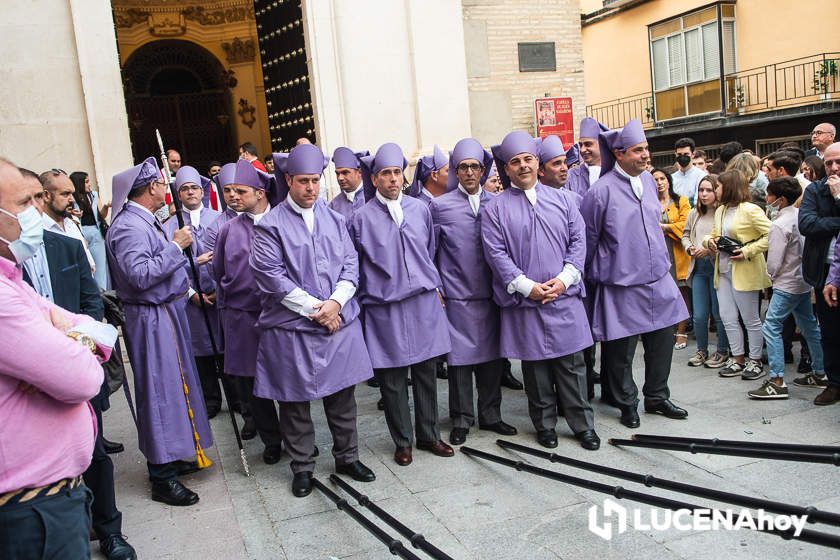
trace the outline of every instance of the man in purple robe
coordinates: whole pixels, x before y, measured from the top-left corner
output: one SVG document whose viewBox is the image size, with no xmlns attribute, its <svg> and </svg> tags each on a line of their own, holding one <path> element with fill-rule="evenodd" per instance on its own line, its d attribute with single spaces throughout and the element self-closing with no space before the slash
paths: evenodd
<svg viewBox="0 0 840 560">
<path fill-rule="evenodd" d="M 623 129 L 605 132 L 600 135 L 601 178 L 584 194 L 581 209 L 586 225 L 586 277 L 591 289 L 591 325 L 595 339 L 602 342 L 602 385 L 606 384 L 611 401 L 621 412 L 621 424 L 636 429 L 640 424 L 638 413 L 638 390 L 632 376 L 632 364 L 638 339 L 642 339 L 645 357 L 645 383 L 643 387 L 645 411 L 677 419 L 685 418 L 688 412 L 671 403 L 668 385 L 672 357 L 674 324 L 689 317 L 686 306 L 670 273 L 670 258 L 659 226 L 661 209 L 653 176 L 645 170 L 650 158 L 647 141 L 640 121 L 633 119 Z"/>
<path fill-rule="evenodd" d="M 365 199 L 359 158 L 368 155 L 368 151 L 356 153 L 345 147 L 340 147 L 335 150 L 332 158 L 335 168 L 335 173 L 341 192 L 329 203 L 329 207 L 343 216 L 348 223 L 354 213 L 365 204 Z"/>
<path fill-rule="evenodd" d="M 261 335 L 258 354 L 255 394 L 280 401 L 280 414 L 293 477 L 292 490 L 296 497 L 310 494 L 315 463 L 315 431 L 310 412 L 310 402 L 321 398 L 332 437 L 336 471 L 363 482 L 375 481 L 375 474 L 359 461 L 356 416 L 355 385 L 371 377 L 372 369 L 358 318 L 360 307 L 354 296 L 358 282 L 358 259 L 343 216 L 331 210 L 319 197 L 321 174 L 329 161 L 316 145 L 300 144 L 288 154 L 273 154 L 279 198 L 288 193 L 284 200 L 256 225 L 250 261 L 262 303 L 258 324 Z"/>
<path fill-rule="evenodd" d="M 225 209 L 206 229 L 203 240 L 203 245 L 206 252 L 212 253 L 214 249 L 218 232 L 223 224 L 241 214 L 241 209 L 237 207 L 234 198 L 234 190 L 232 181 L 235 174 L 236 163 L 229 163 L 222 166 L 221 169 L 214 179 L 216 181 L 218 190 L 222 193 Z M 223 309 L 223 295 L 221 291 L 217 289 L 217 297 L 216 304 L 219 309 Z M 209 264 L 212 270 L 212 259 Z"/>
<path fill-rule="evenodd" d="M 190 342 L 191 337 L 186 310 L 186 300 L 189 283 L 184 267 L 186 260 L 183 250 L 193 244 L 193 238 L 189 226 L 176 230 L 170 241 L 153 213 L 164 206 L 168 186 L 162 178 L 154 158 L 149 158 L 142 163 L 114 176 L 112 186 L 114 216 L 106 238 L 112 283 L 124 305 L 125 317 L 124 334 L 134 376 L 139 446 L 146 458 L 152 489 L 152 499 L 172 505 L 184 506 L 197 504 L 199 497 L 178 480 L 179 470 L 184 471 L 184 460 L 203 459 L 203 449 L 212 446 L 212 437 Z"/>
<path fill-rule="evenodd" d="M 566 186 L 569 170 L 566 164 L 566 151 L 560 138 L 555 135 L 550 135 L 542 139 L 538 140 L 539 148 L 539 163 L 538 176 L 541 183 L 556 189 L 562 189 Z M 576 199 L 579 203 L 579 194 Z"/>
<path fill-rule="evenodd" d="M 204 206 L 203 197 L 205 192 L 209 193 L 211 181 L 207 178 L 200 176 L 196 169 L 190 166 L 181 166 L 176 174 L 175 181 L 175 188 L 181 203 L 181 212 L 186 226 L 190 226 L 193 237 L 192 248 L 199 275 L 199 282 L 218 355 L 214 354 L 189 262 L 185 262 L 184 268 L 190 283 L 188 292 L 187 315 L 190 327 L 192 348 L 206 406 L 208 418 L 216 417 L 221 408 L 222 396 L 216 372 L 216 360 L 221 360 L 219 321 L 215 303 L 216 299 L 215 284 L 206 265 L 208 256 L 201 256 L 204 251 L 203 238 L 209 225 L 219 217 L 220 213 Z M 170 240 L 178 228 L 178 221 L 173 216 L 163 224 L 164 230 Z"/>
<path fill-rule="evenodd" d="M 481 232 L 485 257 L 493 275 L 493 297 L 501 308 L 501 355 L 521 360 L 530 416 L 537 433 L 537 440 L 543 447 L 557 447 L 556 425 L 558 405 L 562 406 L 566 420 L 574 435 L 585 449 L 597 450 L 601 442 L 595 431 L 593 411 L 586 398 L 585 368 L 581 351 L 593 343 L 582 299 L 584 293 L 581 277 L 585 252 L 584 225 L 576 204 L 563 191 L 547 187 L 538 181 L 538 143 L 522 130 L 508 133 L 500 145 L 493 147 L 493 154 L 506 190 L 489 204 L 481 216 Z"/>
<path fill-rule="evenodd" d="M 601 158 L 598 139 L 600 132 L 609 130 L 592 117 L 586 117 L 580 122 L 578 144 L 580 157 L 583 163 L 569 170 L 566 187 L 571 191 L 583 195 L 600 177 Z"/>
<path fill-rule="evenodd" d="M 478 419 L 480 428 L 508 436 L 515 435 L 518 431 L 501 419 L 501 377 L 503 372 L 499 346 L 499 309 L 492 298 L 492 277 L 482 251 L 480 231 L 480 218 L 492 196 L 481 188 L 481 181 L 492 163 L 492 157 L 476 139 L 466 138 L 456 144 L 450 157 L 449 192 L 432 200 L 429 207 L 435 231 L 437 251 L 435 260 L 441 279 L 452 349 L 448 355 L 449 414 L 453 424 L 449 439 L 452 445 L 462 445 L 475 419 L 473 399 L 473 373 L 478 395 Z"/>
<path fill-rule="evenodd" d="M 281 458 L 283 437 L 276 405 L 272 399 L 259 397 L 254 394 L 254 381 L 257 371 L 257 357 L 260 334 L 257 324 L 262 307 L 256 282 L 249 261 L 255 226 L 270 210 L 267 191 L 273 185 L 270 176 L 258 170 L 242 158 L 235 165 L 228 186 L 231 190 L 230 207 L 237 208 L 240 215 L 221 224 L 214 249 L 212 271 L 219 290 L 225 294 L 225 306 L 221 316 L 225 341 L 224 372 L 235 378 L 244 421 L 243 436 L 250 440 L 258 433 L 265 447 L 262 457 L 266 464 L 276 464 Z"/>
<path fill-rule="evenodd" d="M 408 195 L 419 199 L 429 204 L 432 199 L 447 192 L 449 169 L 449 157 L 435 144 L 432 155 L 420 157 L 417 163 L 413 180 L 409 188 Z"/>
<path fill-rule="evenodd" d="M 407 377 L 410 369 L 413 382 L 417 447 L 443 457 L 451 457 L 455 452 L 440 439 L 435 368 L 437 358 L 451 350 L 447 321 L 439 291 L 442 282 L 434 264 L 435 246 L 434 229 L 427 205 L 411 197 L 402 195 L 403 173 L 407 163 L 400 146 L 387 142 L 374 155 L 362 158 L 367 203 L 351 220 L 350 233 L 359 255 L 359 302 L 363 307 L 364 336 L 383 399 L 386 421 L 396 448 L 394 459 L 402 467 L 411 463 L 413 437 L 407 390 Z"/>
</svg>

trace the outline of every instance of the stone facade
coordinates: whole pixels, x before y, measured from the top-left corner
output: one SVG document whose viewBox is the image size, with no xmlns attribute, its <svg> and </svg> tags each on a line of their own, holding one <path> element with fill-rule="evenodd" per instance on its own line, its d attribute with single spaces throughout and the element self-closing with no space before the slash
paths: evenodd
<svg viewBox="0 0 840 560">
<path fill-rule="evenodd" d="M 576 128 L 585 114 L 585 104 L 579 0 L 462 0 L 472 134 L 484 144 L 497 143 L 505 133 L 512 129 L 523 129 L 535 135 L 534 99 L 543 95 L 572 97 Z M 555 42 L 556 72 L 520 72 L 517 44 L 523 42 Z"/>
</svg>

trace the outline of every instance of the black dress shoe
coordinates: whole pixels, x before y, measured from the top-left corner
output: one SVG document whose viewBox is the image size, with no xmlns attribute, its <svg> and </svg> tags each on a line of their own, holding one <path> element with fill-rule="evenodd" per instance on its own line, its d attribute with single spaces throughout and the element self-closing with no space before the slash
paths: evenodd
<svg viewBox="0 0 840 560">
<path fill-rule="evenodd" d="M 554 430 L 541 430 L 537 432 L 537 442 L 542 446 L 548 448 L 556 448 L 558 444 L 557 436 Z"/>
<path fill-rule="evenodd" d="M 645 404 L 645 412 L 648 413 L 661 414 L 672 419 L 684 419 L 688 416 L 688 412 L 684 409 L 678 407 L 668 400 L 665 400 L 661 402 L 653 405 Z"/>
<path fill-rule="evenodd" d="M 336 471 L 337 473 L 346 475 L 360 482 L 370 482 L 375 481 L 376 477 L 372 470 L 367 467 L 357 459 L 356 461 L 346 464 L 336 464 Z"/>
<path fill-rule="evenodd" d="M 124 445 L 119 442 L 113 442 L 108 440 L 103 437 L 103 441 L 105 452 L 108 454 L 115 454 L 120 453 L 124 451 Z"/>
<path fill-rule="evenodd" d="M 383 411 L 385 408 L 384 398 L 380 398 L 377 402 L 377 409 L 381 411 Z"/>
<path fill-rule="evenodd" d="M 292 491 L 294 496 L 299 497 L 304 497 L 310 494 L 312 490 L 313 482 L 312 484 L 313 474 L 311 471 L 302 471 L 294 474 L 292 485 Z"/>
<path fill-rule="evenodd" d="M 524 387 L 522 383 L 513 376 L 512 372 L 508 371 L 502 375 L 501 382 L 501 386 L 514 390 L 522 390 Z"/>
<path fill-rule="evenodd" d="M 196 461 L 186 461 L 178 460 L 173 462 L 177 472 L 178 476 L 185 476 L 196 472 L 200 470 Z"/>
<path fill-rule="evenodd" d="M 598 384 L 602 383 L 601 382 L 601 377 L 599 372 L 593 369 L 587 371 L 587 377 L 592 379 L 593 383 Z"/>
<path fill-rule="evenodd" d="M 113 534 L 101 540 L 99 544 L 101 553 L 109 560 L 137 560 L 136 551 L 125 539 L 121 534 Z"/>
<path fill-rule="evenodd" d="M 221 404 L 210 404 L 206 406 L 206 410 L 208 418 L 211 419 L 218 415 L 221 409 Z"/>
<path fill-rule="evenodd" d="M 266 446 L 263 452 L 262 457 L 265 464 L 270 465 L 276 464 L 281 459 L 282 455 L 282 445 L 278 444 L 279 445 L 274 445 Z"/>
<path fill-rule="evenodd" d="M 371 378 L 367 380 L 367 384 L 369 387 L 378 388 L 380 385 L 379 381 L 374 377 L 371 377 Z"/>
<path fill-rule="evenodd" d="M 640 427 L 640 418 L 636 409 L 634 408 L 626 408 L 622 410 L 620 420 L 621 424 L 629 428 L 634 429 Z"/>
<path fill-rule="evenodd" d="M 152 500 L 174 506 L 188 506 L 196 504 L 199 500 L 199 496 L 183 485 L 180 481 L 174 480 L 163 482 L 152 482 Z"/>
<path fill-rule="evenodd" d="M 436 378 L 445 380 L 448 379 L 448 374 L 446 364 L 444 361 L 438 361 L 436 367 Z"/>
<path fill-rule="evenodd" d="M 256 424 L 253 416 L 248 416 L 250 417 L 246 418 L 240 434 L 243 440 L 250 440 L 255 438 L 257 434 Z"/>
<path fill-rule="evenodd" d="M 575 438 L 579 440 L 582 448 L 589 450 L 597 450 L 600 446 L 600 438 L 594 430 L 584 430 L 586 431 L 579 432 L 575 434 Z"/>
<path fill-rule="evenodd" d="M 467 434 L 469 430 L 467 428 L 463 428 L 455 427 L 450 432 L 449 440 L 452 445 L 460 445 L 465 443 Z"/>
<path fill-rule="evenodd" d="M 497 422 L 492 424 L 485 424 L 479 426 L 481 430 L 485 430 L 492 431 L 498 434 L 506 436 L 512 436 L 518 433 L 516 428 L 502 421 Z"/>
</svg>

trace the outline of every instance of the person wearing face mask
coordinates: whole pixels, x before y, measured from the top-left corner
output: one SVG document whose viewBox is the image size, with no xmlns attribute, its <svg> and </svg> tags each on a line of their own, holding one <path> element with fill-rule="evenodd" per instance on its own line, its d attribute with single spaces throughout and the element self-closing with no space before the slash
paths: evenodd
<svg viewBox="0 0 840 560">
<path fill-rule="evenodd" d="M 693 139 L 689 138 L 681 138 L 675 142 L 675 154 L 676 168 L 671 177 L 673 184 L 673 190 L 680 196 L 687 198 L 690 206 L 694 207 L 697 197 L 697 190 L 700 180 L 707 175 L 706 171 L 695 166 L 693 162 L 694 161 L 695 143 Z"/>
<path fill-rule="evenodd" d="M 37 294 L 23 279 L 22 267 L 42 246 L 43 223 L 34 196 L 42 191 L 40 184 L 30 189 L 18 168 L 4 159 L 0 159 L 0 315 L 0 434 L 0 537 L 0 558 L 86 558 L 90 556 L 91 496 L 81 477 L 91 463 L 96 439 L 96 417 L 88 401 L 99 394 L 104 375 L 101 365 L 109 356 L 118 334 L 113 327 L 95 321 L 89 316 L 70 313 Z M 37 352 L 25 352 L 21 348 L 36 348 Z"/>
<path fill-rule="evenodd" d="M 791 205 L 801 194 L 802 190 L 796 178 L 784 176 L 771 179 L 767 189 L 766 202 L 773 215 L 768 238 L 767 271 L 773 285 L 773 293 L 762 328 L 767 350 L 770 377 L 758 388 L 747 393 L 751 399 L 784 399 L 789 397 L 788 388 L 784 381 L 784 357 L 782 333 L 785 320 L 792 314 L 811 352 L 811 361 L 814 377 L 824 378 L 822 349 L 820 345 L 820 328 L 814 315 L 811 303 L 811 287 L 802 279 L 801 258 L 803 240 L 798 229 L 798 209 Z"/>
</svg>

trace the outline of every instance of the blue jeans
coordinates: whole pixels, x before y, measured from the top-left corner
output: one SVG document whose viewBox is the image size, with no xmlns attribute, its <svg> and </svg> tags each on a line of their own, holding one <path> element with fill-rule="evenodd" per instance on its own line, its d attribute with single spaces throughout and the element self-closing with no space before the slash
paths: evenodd
<svg viewBox="0 0 840 560">
<path fill-rule="evenodd" d="M 708 328 L 710 312 L 714 318 L 717 332 L 717 352 L 724 353 L 729 351 L 729 345 L 725 329 L 721 320 L 718 305 L 717 295 L 714 285 L 714 264 L 712 260 L 703 258 L 695 260 L 695 265 L 691 277 L 694 329 L 697 345 L 697 350 L 708 353 L 708 343 L 709 335 Z"/>
<path fill-rule="evenodd" d="M 784 354 L 782 336 L 783 325 L 788 316 L 792 314 L 811 353 L 811 360 L 813 372 L 821 376 L 824 370 L 822 345 L 820 345 L 821 333 L 812 309 L 810 292 L 801 294 L 791 294 L 774 288 L 762 330 L 766 344 L 770 373 L 770 377 L 784 377 Z"/>
</svg>

